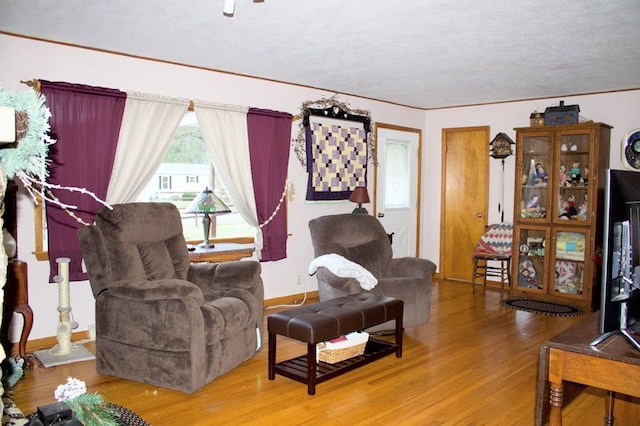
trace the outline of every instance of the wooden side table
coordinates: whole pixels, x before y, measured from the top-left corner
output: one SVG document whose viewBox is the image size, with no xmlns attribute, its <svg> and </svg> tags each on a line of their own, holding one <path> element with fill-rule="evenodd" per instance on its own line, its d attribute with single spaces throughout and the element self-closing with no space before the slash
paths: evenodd
<svg viewBox="0 0 640 426">
<path fill-rule="evenodd" d="M 255 250 L 255 246 L 252 244 L 226 243 L 218 243 L 212 248 L 203 248 L 195 246 L 195 250 L 189 251 L 189 258 L 191 262 L 205 262 L 214 263 L 232 261 L 252 256 Z"/>
<path fill-rule="evenodd" d="M 7 279 L 4 291 L 5 293 L 2 327 L 2 338 L 8 342 L 8 334 L 11 317 L 14 312 L 21 314 L 23 316 L 24 322 L 18 346 L 19 355 L 24 359 L 25 364 L 25 368 L 33 368 L 33 356 L 26 354 L 26 345 L 33 323 L 33 312 L 29 304 L 28 297 L 28 279 L 27 263 L 21 260 L 13 259 L 8 262 Z M 10 350 L 7 350 L 7 357 L 11 356 Z"/>
<path fill-rule="evenodd" d="M 610 391 L 606 404 L 606 412 L 604 416 L 608 424 L 613 424 L 614 401 L 618 402 L 615 394 L 619 393 L 632 397 L 626 411 L 633 413 L 632 418 L 638 419 L 640 388 L 640 353 L 622 336 L 613 336 L 594 348 L 589 345 L 598 335 L 598 313 L 594 313 L 588 318 L 549 340 L 541 347 L 536 420 L 536 425 L 545 424 L 546 413 L 549 417 L 549 424 L 553 426 L 562 424 L 562 407 L 569 396 L 566 391 L 564 382 L 574 383 L 601 388 Z M 630 419 L 618 417 L 619 424 L 638 424 Z"/>
</svg>

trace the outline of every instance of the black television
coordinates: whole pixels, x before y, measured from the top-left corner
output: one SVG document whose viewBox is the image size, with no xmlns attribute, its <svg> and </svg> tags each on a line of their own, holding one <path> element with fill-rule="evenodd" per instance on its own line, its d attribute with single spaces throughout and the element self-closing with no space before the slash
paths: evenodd
<svg viewBox="0 0 640 426">
<path fill-rule="evenodd" d="M 601 290 L 599 321 L 599 331 L 602 335 L 590 344 L 595 346 L 614 334 L 622 334 L 640 352 L 640 289 L 640 172 L 608 169 L 606 173 L 604 201 L 604 217 Z"/>
</svg>

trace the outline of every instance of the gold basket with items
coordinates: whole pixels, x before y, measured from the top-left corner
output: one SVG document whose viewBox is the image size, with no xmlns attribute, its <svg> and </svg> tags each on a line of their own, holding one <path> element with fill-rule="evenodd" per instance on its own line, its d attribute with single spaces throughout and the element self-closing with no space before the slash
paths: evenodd
<svg viewBox="0 0 640 426">
<path fill-rule="evenodd" d="M 319 343 L 316 347 L 317 359 L 322 362 L 333 364 L 364 354 L 365 348 L 369 338 L 369 334 L 365 332 L 354 332 L 346 335 L 335 338 L 328 341 Z"/>
</svg>

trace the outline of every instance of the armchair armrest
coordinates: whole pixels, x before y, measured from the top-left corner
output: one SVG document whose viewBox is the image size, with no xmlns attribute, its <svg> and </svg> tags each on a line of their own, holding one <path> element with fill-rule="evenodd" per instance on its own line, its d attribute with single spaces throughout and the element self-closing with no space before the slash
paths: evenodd
<svg viewBox="0 0 640 426">
<path fill-rule="evenodd" d="M 96 329 L 99 345 L 106 344 L 101 342 L 116 342 L 133 346 L 166 351 L 189 351 L 193 341 L 203 340 L 205 335 L 202 310 L 204 305 L 204 299 L 201 289 L 185 280 L 173 279 L 163 279 L 143 282 L 119 281 L 102 291 L 96 298 Z"/>
<path fill-rule="evenodd" d="M 341 292 L 348 292 L 348 294 L 352 294 L 359 293 L 363 291 L 357 279 L 353 278 L 346 278 L 337 276 L 326 267 L 319 267 L 316 272 L 316 276 L 319 282 L 321 282 Z M 319 286 L 319 290 L 323 287 Z"/>
<path fill-rule="evenodd" d="M 407 257 L 400 258 L 391 258 L 384 273 L 384 277 L 395 277 L 399 276 L 412 277 L 430 277 L 436 272 L 436 266 L 432 261 L 423 258 Z"/>
<path fill-rule="evenodd" d="M 108 288 L 103 291 L 100 295 L 107 293 L 110 295 L 124 299 L 129 299 L 133 301 L 153 301 L 192 298 L 197 305 L 202 305 L 204 301 L 202 290 L 192 283 L 184 280 L 174 279 L 162 279 L 158 280 L 140 282 L 122 281 L 115 282 Z"/>
<path fill-rule="evenodd" d="M 238 288 L 242 288 L 254 293 L 262 288 L 261 271 L 261 264 L 255 261 L 230 261 L 232 262 L 214 263 L 199 263 L 191 264 L 187 273 L 187 280 L 193 283 L 202 290 L 206 298 L 214 293 L 218 294 L 222 290 L 228 290 Z"/>
</svg>

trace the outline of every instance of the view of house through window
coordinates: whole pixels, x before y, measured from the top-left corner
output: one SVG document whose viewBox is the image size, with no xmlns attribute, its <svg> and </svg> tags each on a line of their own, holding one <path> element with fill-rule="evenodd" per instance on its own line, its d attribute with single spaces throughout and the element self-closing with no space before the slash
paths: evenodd
<svg viewBox="0 0 640 426">
<path fill-rule="evenodd" d="M 207 187 L 211 190 L 231 209 L 233 213 L 212 216 L 210 238 L 219 238 L 224 239 L 246 237 L 253 237 L 255 232 L 253 227 L 249 226 L 237 212 L 222 183 L 218 177 L 206 154 L 205 147 L 194 112 L 187 112 L 177 130 L 173 141 L 169 148 L 165 157 L 154 175 L 136 201 L 162 201 L 174 203 L 181 212 L 185 239 L 189 241 L 203 240 L 204 234 L 201 215 L 186 212 L 194 198 Z"/>
</svg>

